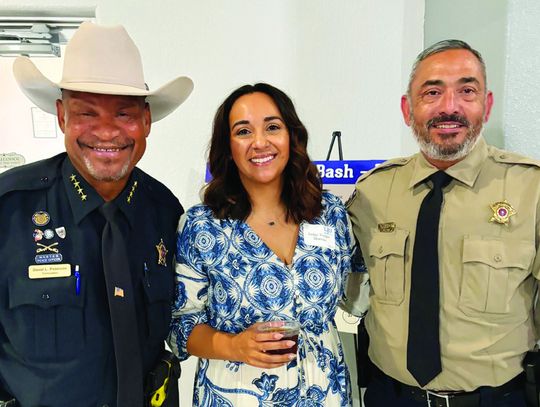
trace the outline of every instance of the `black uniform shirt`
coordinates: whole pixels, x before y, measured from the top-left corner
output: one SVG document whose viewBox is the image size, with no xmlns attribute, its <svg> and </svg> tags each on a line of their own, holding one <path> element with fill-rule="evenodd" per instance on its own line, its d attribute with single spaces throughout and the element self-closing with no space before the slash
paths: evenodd
<svg viewBox="0 0 540 407">
<path fill-rule="evenodd" d="M 105 222 L 98 209 L 105 202 L 74 168 L 66 154 L 62 153 L 55 157 L 8 171 L 0 176 L 0 388 L 14 396 L 24 406 L 50 406 L 59 407 L 116 405 L 116 376 L 114 350 L 101 253 L 101 234 Z M 183 210 L 178 201 L 165 186 L 136 167 L 123 191 L 114 201 L 126 218 L 128 226 L 128 255 L 135 295 L 144 375 L 155 365 L 168 332 L 174 285 L 173 260 L 177 222 Z M 75 271 L 79 272 L 79 286 Z"/>
</svg>

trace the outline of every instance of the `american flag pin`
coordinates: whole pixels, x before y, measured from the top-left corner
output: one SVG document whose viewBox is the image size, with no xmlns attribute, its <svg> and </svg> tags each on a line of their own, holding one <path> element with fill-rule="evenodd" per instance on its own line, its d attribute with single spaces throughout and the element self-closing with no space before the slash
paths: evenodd
<svg viewBox="0 0 540 407">
<path fill-rule="evenodd" d="M 116 287 L 114 289 L 114 296 L 117 297 L 124 297 L 124 290 L 122 288 Z"/>
</svg>

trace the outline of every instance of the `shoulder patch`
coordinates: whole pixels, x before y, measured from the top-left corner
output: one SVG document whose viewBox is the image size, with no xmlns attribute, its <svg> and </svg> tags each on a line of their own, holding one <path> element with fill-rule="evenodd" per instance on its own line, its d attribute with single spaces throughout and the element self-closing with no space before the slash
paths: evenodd
<svg viewBox="0 0 540 407">
<path fill-rule="evenodd" d="M 509 164 L 514 164 L 534 166 L 540 168 L 540 160 L 539 160 L 522 155 L 518 153 L 502 150 L 492 146 L 490 146 L 489 151 L 490 156 L 497 162 Z"/>
<path fill-rule="evenodd" d="M 397 166 L 401 166 L 405 165 L 410 162 L 410 160 L 415 156 L 410 156 L 408 157 L 403 157 L 391 159 L 384 162 L 378 165 L 369 171 L 363 174 L 358 178 L 357 183 L 358 183 L 375 173 L 376 173 L 382 170 Z"/>
</svg>

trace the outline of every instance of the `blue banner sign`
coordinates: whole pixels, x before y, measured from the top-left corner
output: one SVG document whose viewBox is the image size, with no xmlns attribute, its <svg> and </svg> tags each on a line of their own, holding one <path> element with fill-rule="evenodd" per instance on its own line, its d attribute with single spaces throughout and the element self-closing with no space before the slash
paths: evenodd
<svg viewBox="0 0 540 407">
<path fill-rule="evenodd" d="M 337 161 L 313 161 L 319 172 L 323 185 L 332 184 L 355 184 L 357 179 L 363 174 L 386 160 L 341 160 Z"/>
<path fill-rule="evenodd" d="M 339 160 L 335 161 L 313 161 L 319 172 L 323 185 L 330 184 L 355 184 L 357 179 L 363 174 L 386 160 Z M 209 169 L 207 164 L 205 181 L 208 182 L 212 179 Z"/>
</svg>

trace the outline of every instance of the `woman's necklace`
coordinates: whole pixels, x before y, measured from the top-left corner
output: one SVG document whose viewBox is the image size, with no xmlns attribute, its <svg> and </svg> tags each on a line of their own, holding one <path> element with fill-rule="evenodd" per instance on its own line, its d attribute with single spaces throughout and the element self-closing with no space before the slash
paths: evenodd
<svg viewBox="0 0 540 407">
<path fill-rule="evenodd" d="M 263 219 L 263 216 L 260 217 L 252 212 L 251 217 L 255 220 L 259 220 L 259 221 L 264 223 L 267 225 L 272 227 L 275 226 L 281 222 L 280 219 L 284 218 L 286 213 L 287 212 L 284 212 L 277 216 L 273 219 L 268 219 L 268 217 L 264 217 L 267 219 Z"/>
</svg>

